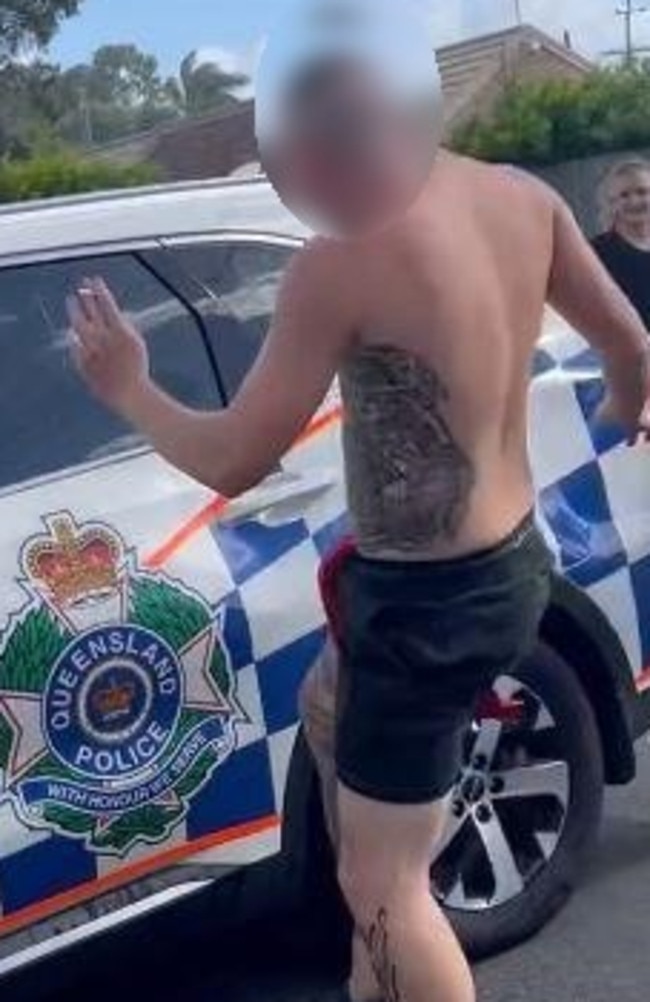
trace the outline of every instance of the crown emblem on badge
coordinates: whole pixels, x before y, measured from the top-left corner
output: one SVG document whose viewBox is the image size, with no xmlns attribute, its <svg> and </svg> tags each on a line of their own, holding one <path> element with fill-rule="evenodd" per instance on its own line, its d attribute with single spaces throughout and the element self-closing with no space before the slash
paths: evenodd
<svg viewBox="0 0 650 1002">
<path fill-rule="evenodd" d="M 23 553 L 24 570 L 31 579 L 47 589 L 57 605 L 69 605 L 91 594 L 113 591 L 118 587 L 122 550 L 119 540 L 113 533 L 101 526 L 78 528 L 71 516 L 62 513 L 53 518 L 48 526 L 49 532 L 30 541 Z"/>
<path fill-rule="evenodd" d="M 93 708 L 99 713 L 105 722 L 110 722 L 125 716 L 129 715 L 136 694 L 135 687 L 132 683 L 117 685 L 114 679 L 105 688 L 95 693 L 92 699 Z"/>
</svg>

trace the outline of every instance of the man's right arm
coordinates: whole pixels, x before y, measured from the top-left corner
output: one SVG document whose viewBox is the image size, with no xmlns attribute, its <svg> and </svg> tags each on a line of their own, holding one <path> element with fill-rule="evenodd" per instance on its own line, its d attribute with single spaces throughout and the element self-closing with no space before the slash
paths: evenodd
<svg viewBox="0 0 650 1002">
<path fill-rule="evenodd" d="M 631 437 L 638 432 L 642 414 L 650 396 L 650 337 L 639 315 L 632 304 L 610 275 L 585 237 L 571 211 L 563 200 L 553 194 L 554 232 L 554 247 L 548 297 L 549 303 L 603 356 L 607 389 L 607 402 L 602 415 L 621 423 Z"/>
</svg>

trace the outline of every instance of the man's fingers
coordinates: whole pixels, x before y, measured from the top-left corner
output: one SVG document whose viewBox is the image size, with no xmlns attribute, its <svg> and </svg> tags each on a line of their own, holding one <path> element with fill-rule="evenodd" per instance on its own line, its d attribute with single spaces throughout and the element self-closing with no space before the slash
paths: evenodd
<svg viewBox="0 0 650 1002">
<path fill-rule="evenodd" d="M 69 295 L 66 300 L 66 305 L 69 323 L 77 338 L 85 342 L 91 342 L 93 339 L 93 324 L 86 311 L 79 296 L 75 295 Z"/>
<path fill-rule="evenodd" d="M 112 333 L 123 330 L 125 320 L 124 316 L 110 290 L 102 278 L 94 278 L 91 283 L 97 309 L 104 323 Z"/>
<path fill-rule="evenodd" d="M 104 325 L 104 319 L 100 309 L 96 292 L 90 279 L 85 279 L 80 286 L 77 293 L 81 306 L 90 322 L 99 328 Z"/>
<path fill-rule="evenodd" d="M 93 308 L 92 298 L 89 294 L 88 288 L 84 285 L 81 285 L 75 293 L 79 309 L 85 320 L 89 323 L 93 323 L 95 319 L 95 314 Z"/>
<path fill-rule="evenodd" d="M 73 334 L 70 343 L 70 353 L 72 360 L 74 366 L 82 376 L 88 376 L 97 358 L 97 353 L 93 346 L 87 344 L 79 337 Z"/>
</svg>

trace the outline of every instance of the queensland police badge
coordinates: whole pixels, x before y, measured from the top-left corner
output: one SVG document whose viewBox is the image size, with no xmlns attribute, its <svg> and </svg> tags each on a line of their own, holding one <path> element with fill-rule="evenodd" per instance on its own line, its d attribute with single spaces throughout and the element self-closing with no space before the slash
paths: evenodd
<svg viewBox="0 0 650 1002">
<path fill-rule="evenodd" d="M 22 586 L 29 600 L 12 618 L 0 642 L 0 782 L 0 800 L 9 798 L 23 823 L 31 827 L 42 827 L 84 840 L 89 848 L 100 853 L 125 854 L 135 843 L 163 841 L 187 813 L 190 801 L 235 747 L 235 722 L 244 719 L 235 696 L 235 679 L 222 638 L 222 620 L 200 595 L 163 575 L 142 570 L 118 533 L 102 523 L 77 524 L 69 512 L 45 517 L 46 532 L 27 541 L 21 551 Z"/>
</svg>

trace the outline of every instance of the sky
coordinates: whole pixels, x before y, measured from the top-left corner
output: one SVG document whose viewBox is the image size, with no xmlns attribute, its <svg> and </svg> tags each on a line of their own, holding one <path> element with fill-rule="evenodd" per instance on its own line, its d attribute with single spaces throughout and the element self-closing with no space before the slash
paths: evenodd
<svg viewBox="0 0 650 1002">
<path fill-rule="evenodd" d="M 80 14 L 65 23 L 50 50 L 50 57 L 64 65 L 86 61 L 95 49 L 105 43 L 129 42 L 157 55 L 166 74 L 175 72 L 184 56 L 194 48 L 219 60 L 225 70 L 252 73 L 258 57 L 262 40 L 296 0 L 83 0 Z M 598 56 L 605 50 L 619 47 L 623 41 L 623 22 L 616 14 L 617 0 L 519 0 L 523 19 L 561 38 L 565 29 L 571 31 L 574 47 L 589 56 Z M 499 29 L 515 23 L 516 0 L 413 0 L 421 9 L 430 28 L 433 46 L 439 46 L 472 35 Z M 637 43 L 650 46 L 650 13 L 638 15 L 636 29 Z"/>
</svg>

